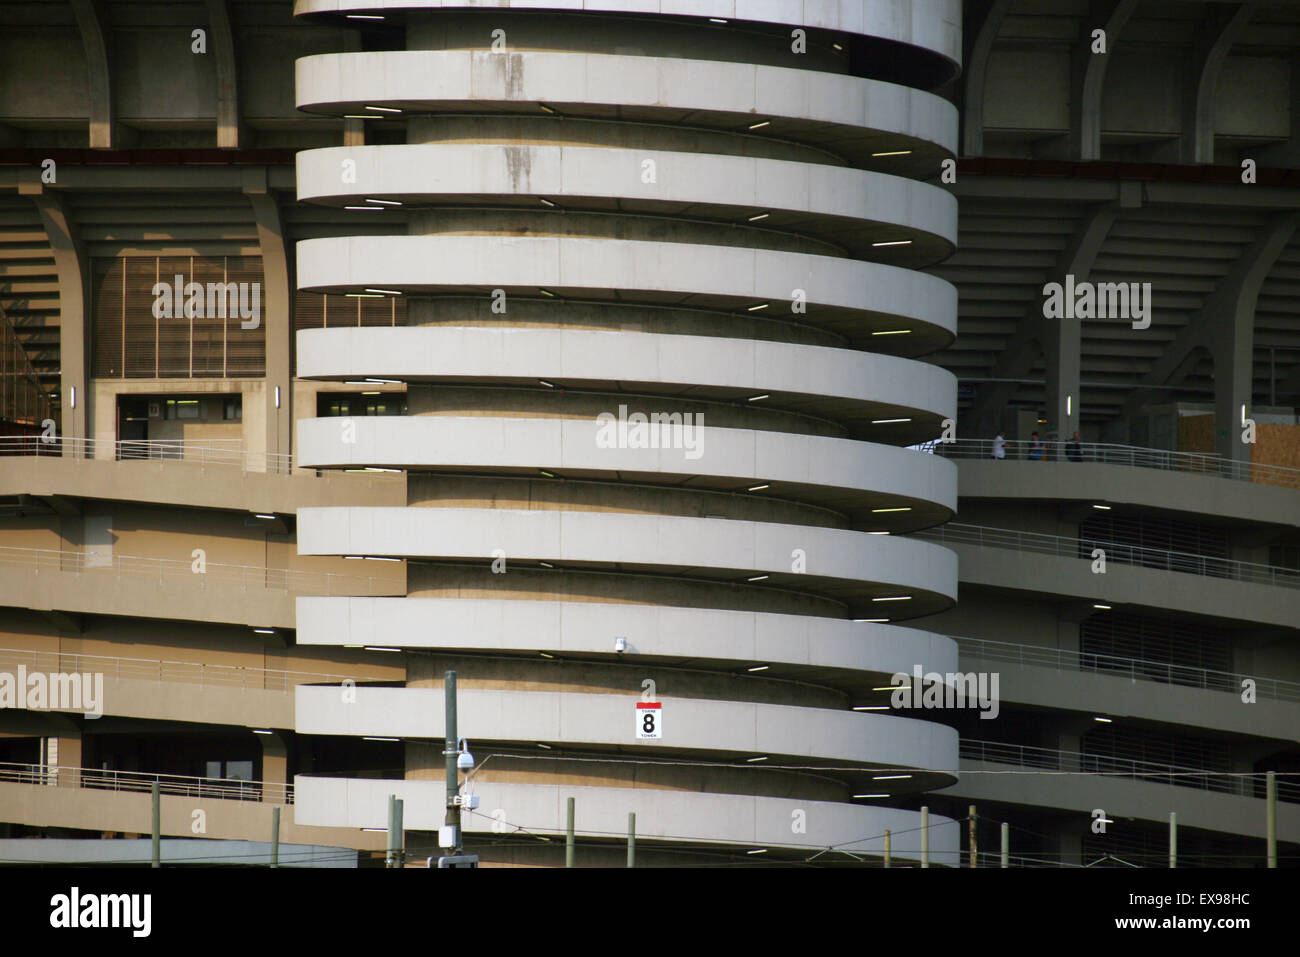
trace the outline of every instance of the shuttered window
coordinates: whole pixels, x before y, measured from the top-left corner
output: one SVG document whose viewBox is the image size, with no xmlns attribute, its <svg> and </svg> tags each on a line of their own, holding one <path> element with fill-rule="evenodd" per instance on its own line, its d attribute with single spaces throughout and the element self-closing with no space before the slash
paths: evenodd
<svg viewBox="0 0 1300 957">
<path fill-rule="evenodd" d="M 265 376 L 265 300 L 261 259 L 257 257 L 158 256 L 92 259 L 93 373 L 97 378 L 252 378 Z M 170 315 L 155 315 L 154 303 L 160 299 L 170 307 Z M 190 282 L 199 284 L 198 295 L 192 297 L 185 291 Z M 161 282 L 169 292 L 155 297 L 154 288 Z M 242 328 L 257 318 L 256 328 Z"/>
</svg>

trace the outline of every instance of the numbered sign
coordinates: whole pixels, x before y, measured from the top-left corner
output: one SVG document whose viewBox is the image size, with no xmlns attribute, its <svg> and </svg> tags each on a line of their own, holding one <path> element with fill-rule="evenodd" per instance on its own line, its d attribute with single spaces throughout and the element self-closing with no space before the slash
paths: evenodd
<svg viewBox="0 0 1300 957">
<path fill-rule="evenodd" d="M 657 739 L 662 738 L 662 704 L 658 702 L 638 702 L 636 706 L 636 737 L 640 739 Z"/>
</svg>

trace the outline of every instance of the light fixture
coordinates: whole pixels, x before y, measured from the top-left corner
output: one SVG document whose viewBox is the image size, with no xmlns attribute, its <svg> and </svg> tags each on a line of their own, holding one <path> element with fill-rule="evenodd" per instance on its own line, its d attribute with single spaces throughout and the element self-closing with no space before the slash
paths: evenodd
<svg viewBox="0 0 1300 957">
<path fill-rule="evenodd" d="M 877 597 L 872 599 L 873 602 L 898 601 L 905 600 L 911 600 L 912 596 L 888 596 L 884 597 Z"/>
<path fill-rule="evenodd" d="M 754 130 L 765 127 L 770 125 L 771 121 L 762 121 L 749 125 L 748 128 L 750 130 Z"/>
<path fill-rule="evenodd" d="M 256 734 L 268 735 L 272 734 L 272 731 L 268 729 L 252 729 L 253 733 Z"/>
<path fill-rule="evenodd" d="M 887 618 L 875 618 L 871 619 L 860 619 L 854 620 L 855 622 L 866 623 L 886 623 L 891 620 Z"/>
<path fill-rule="evenodd" d="M 1106 604 L 1094 603 L 1093 606 L 1095 609 L 1104 610 L 1111 610 L 1112 606 Z"/>
<path fill-rule="evenodd" d="M 1093 504 L 1091 508 L 1098 510 L 1110 510 L 1113 508 L 1108 505 L 1098 504 Z"/>
<path fill-rule="evenodd" d="M 912 686 L 909 684 L 898 684 L 900 685 L 895 685 L 880 687 L 876 687 L 871 690 L 874 692 L 890 692 L 901 689 L 907 689 Z"/>
<path fill-rule="evenodd" d="M 254 628 L 253 631 L 259 634 L 275 634 L 274 629 L 270 628 Z"/>
<path fill-rule="evenodd" d="M 539 197 L 539 202 L 544 205 L 550 207 L 554 207 L 557 205 L 555 203 L 547 199 Z"/>
<path fill-rule="evenodd" d="M 898 774 L 894 775 L 877 775 L 873 776 L 873 780 L 894 780 L 909 779 L 913 776 L 910 774 Z"/>
<path fill-rule="evenodd" d="M 359 829 L 364 833 L 368 832 L 373 833 L 387 833 L 387 828 L 364 827 L 364 828 Z"/>
<path fill-rule="evenodd" d="M 1094 716 L 1094 721 L 1102 723 L 1113 723 L 1112 719 L 1106 717 Z"/>
<path fill-rule="evenodd" d="M 751 577 L 746 580 L 749 582 L 755 582 L 765 580 L 771 577 L 765 574 Z"/>
<path fill-rule="evenodd" d="M 884 247 L 902 245 L 911 244 L 913 240 L 900 240 L 896 241 L 873 242 L 872 247 Z"/>
<path fill-rule="evenodd" d="M 746 671 L 749 672 L 757 672 L 767 670 L 771 667 L 765 664 L 763 665 L 759 665 L 747 668 Z"/>
<path fill-rule="evenodd" d="M 256 518 L 272 520 L 276 518 L 275 514 L 269 513 L 254 513 Z"/>
<path fill-rule="evenodd" d="M 1069 417 L 1072 413 L 1072 395 L 1067 394 L 1066 412 Z"/>
<path fill-rule="evenodd" d="M 746 490 L 749 492 L 754 492 L 770 488 L 770 485 L 764 484 L 750 487 Z"/>
<path fill-rule="evenodd" d="M 539 651 L 539 655 L 544 658 L 549 659 L 554 659 L 555 657 L 554 655 L 544 652 Z"/>
<path fill-rule="evenodd" d="M 376 646 L 365 646 L 365 651 L 384 652 L 389 652 L 400 653 L 401 649 L 396 647 Z"/>
<path fill-rule="evenodd" d="M 539 473 L 543 476 L 549 478 L 555 478 L 555 474 L 549 471 L 539 469 Z"/>
<path fill-rule="evenodd" d="M 403 111 L 398 108 L 386 107 L 371 105 L 365 105 L 365 109 L 379 112 L 392 113 L 400 113 Z"/>
<path fill-rule="evenodd" d="M 536 742 L 537 747 L 547 750 L 553 750 L 552 746 L 540 742 Z"/>
<path fill-rule="evenodd" d="M 553 298 L 557 295 L 553 292 L 544 288 L 539 288 L 539 293 L 547 297 Z"/>
<path fill-rule="evenodd" d="M 843 51 L 843 46 L 838 43 L 833 43 L 832 46 L 836 51 Z"/>
<path fill-rule="evenodd" d="M 384 384 L 401 384 L 401 380 L 396 380 L 367 377 L 365 383 Z"/>
<path fill-rule="evenodd" d="M 871 531 L 866 534 L 873 535 L 889 535 L 892 534 L 888 531 Z"/>
<path fill-rule="evenodd" d="M 872 336 L 895 335 L 904 334 L 908 334 L 912 331 L 909 329 L 900 329 L 894 330 L 875 331 L 871 333 Z"/>
<path fill-rule="evenodd" d="M 898 151 L 890 151 L 878 152 L 871 154 L 874 157 L 886 157 L 893 156 L 910 155 L 912 151 L 910 150 L 902 150 Z"/>
<path fill-rule="evenodd" d="M 615 638 L 615 651 L 621 653 L 627 651 L 627 641 L 626 637 L 620 636 Z"/>
<path fill-rule="evenodd" d="M 748 855 L 755 855 L 760 854 L 767 853 L 767 849 L 762 848 L 750 850 L 745 853 Z"/>
<path fill-rule="evenodd" d="M 761 220 L 769 217 L 771 213 L 765 212 L 748 217 L 747 221 L 750 222 L 760 221 Z"/>
<path fill-rule="evenodd" d="M 878 706 L 856 706 L 851 710 L 858 711 L 866 711 L 889 710 L 889 706 L 876 705 Z"/>
<path fill-rule="evenodd" d="M 372 20 L 383 20 L 385 16 L 379 15 L 371 15 L 349 14 L 345 17 L 349 19 Z M 384 829 L 376 829 L 380 831 Z"/>
<path fill-rule="evenodd" d="M 551 563 L 543 561 L 539 561 L 540 568 L 541 567 L 549 569 L 553 569 L 554 565 Z"/>
<path fill-rule="evenodd" d="M 365 560 L 392 562 L 399 562 L 403 559 L 392 557 L 370 556 L 364 556 Z"/>
<path fill-rule="evenodd" d="M 722 24 L 726 24 L 728 22 L 726 19 L 710 17 L 709 22 Z"/>
<path fill-rule="evenodd" d="M 551 388 L 556 388 L 555 384 L 547 380 L 543 379 L 538 379 L 539 384 L 543 385 L 544 387 Z"/>
<path fill-rule="evenodd" d="M 369 736 L 363 736 L 363 740 L 372 741 L 391 742 L 395 742 L 399 740 L 399 738 L 393 737 Z"/>
<path fill-rule="evenodd" d="M 366 211 L 384 211 L 385 207 L 376 205 L 350 205 L 343 207 L 347 210 Z"/>
<path fill-rule="evenodd" d="M 364 556 L 356 555 L 345 555 L 342 557 L 346 560 L 362 560 Z"/>
<path fill-rule="evenodd" d="M 769 307 L 769 303 L 762 303 L 747 308 L 747 312 L 754 312 L 766 309 Z"/>
<path fill-rule="evenodd" d="M 70 386 L 70 402 L 71 408 L 76 409 L 76 400 L 77 396 L 76 391 L 76 386 Z"/>
<path fill-rule="evenodd" d="M 882 424 L 893 424 L 910 422 L 913 420 L 910 417 L 906 418 L 894 418 L 888 419 L 872 420 L 871 424 L 875 425 Z"/>
<path fill-rule="evenodd" d="M 403 204 L 399 201 L 389 200 L 374 198 L 367 198 L 366 201 L 368 203 L 385 205 L 386 206 L 402 206 Z"/>
<path fill-rule="evenodd" d="M 891 513 L 912 511 L 911 507 L 889 507 L 885 508 L 872 509 L 872 514 Z"/>
<path fill-rule="evenodd" d="M 367 396 L 373 396 L 383 394 L 379 391 L 363 391 L 360 395 Z"/>
<path fill-rule="evenodd" d="M 770 394 L 763 394 L 759 395 L 753 396 L 747 399 L 748 402 L 753 402 L 763 400 L 770 398 Z"/>
<path fill-rule="evenodd" d="M 551 114 L 555 114 L 557 111 L 542 103 L 537 104 L 541 110 L 547 113 Z"/>
<path fill-rule="evenodd" d="M 275 407 L 278 409 L 281 405 L 281 391 L 280 386 L 276 385 L 275 388 Z"/>
<path fill-rule="evenodd" d="M 873 799 L 886 798 L 891 796 L 885 793 L 878 793 L 874 794 L 858 794 L 852 795 L 856 799 Z"/>
<path fill-rule="evenodd" d="M 371 288 L 367 287 L 364 292 L 386 295 L 402 295 L 401 290 L 394 290 L 379 288 Z"/>
<path fill-rule="evenodd" d="M 372 293 L 344 293 L 345 297 L 352 298 L 383 298 L 382 294 Z"/>
<path fill-rule="evenodd" d="M 355 119 L 364 120 L 380 118 L 369 114 L 345 114 L 344 119 Z"/>
<path fill-rule="evenodd" d="M 768 760 L 768 756 L 757 756 L 746 759 L 747 763 L 755 763 L 762 762 Z"/>
</svg>

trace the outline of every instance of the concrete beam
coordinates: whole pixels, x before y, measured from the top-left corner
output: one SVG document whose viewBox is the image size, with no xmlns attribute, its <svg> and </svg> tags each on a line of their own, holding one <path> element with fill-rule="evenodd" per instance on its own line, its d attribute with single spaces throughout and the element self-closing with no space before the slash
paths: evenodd
<svg viewBox="0 0 1300 957">
<path fill-rule="evenodd" d="M 1069 143 L 1069 158 L 1087 161 L 1100 159 L 1101 105 L 1106 67 L 1122 32 L 1137 6 L 1137 0 L 1092 0 L 1089 18 L 1084 21 L 1080 38 L 1073 57 Z M 1105 31 L 1105 53 L 1092 53 L 1092 34 L 1097 28 Z"/>
<path fill-rule="evenodd" d="M 995 41 L 1008 9 L 1010 0 L 990 0 L 967 58 L 964 72 L 962 156 L 977 156 L 983 154 L 984 104 L 988 62 Z"/>
<path fill-rule="evenodd" d="M 59 287 L 60 329 L 61 407 L 62 412 L 61 435 L 66 438 L 87 438 L 89 391 L 87 387 L 88 373 L 89 264 L 85 249 L 61 194 L 38 188 L 32 195 L 48 239 L 55 264 Z M 65 454 L 72 454 L 72 445 L 64 444 Z"/>
<path fill-rule="evenodd" d="M 1081 319 L 1046 320 L 1042 313 L 1042 297 L 1034 296 L 1022 315 L 1016 329 L 1001 352 L 992 375 L 996 379 L 1022 378 L 1029 373 L 1040 349 L 1046 354 L 1049 426 L 1067 437 L 1077 426 L 1079 411 L 1081 332 Z M 1086 280 L 1121 207 L 1117 202 L 1093 206 L 1085 213 L 1077 230 L 1046 277 L 1044 282 L 1063 282 L 1066 275 L 1074 275 L 1076 282 Z M 982 390 L 976 404 L 976 420 L 980 435 L 992 435 L 1000 425 L 1000 412 L 1017 388 L 1014 383 L 991 383 L 986 392 Z M 1070 416 L 1064 415 L 1067 403 L 1071 406 Z M 1072 402 L 1066 403 L 1066 395 L 1073 395 Z"/>
<path fill-rule="evenodd" d="M 110 28 L 102 0 L 70 0 L 79 27 L 86 56 L 89 103 L 89 144 L 92 149 L 109 149 L 122 147 L 115 132 L 112 85 Z"/>
<path fill-rule="evenodd" d="M 266 185 L 265 170 L 260 170 L 260 181 L 247 183 L 244 189 L 253 209 L 263 264 L 265 293 L 263 315 L 266 362 L 266 451 L 272 454 L 290 452 L 292 448 L 291 381 L 290 346 L 292 334 L 292 308 L 295 288 L 291 262 L 277 200 Z"/>
<path fill-rule="evenodd" d="M 1183 119 L 1180 143 L 1180 163 L 1214 164 L 1214 123 L 1218 77 L 1232 46 L 1244 31 L 1256 11 L 1256 0 L 1249 0 L 1230 13 L 1212 7 L 1204 18 L 1192 52 L 1187 62 L 1187 90 L 1183 98 Z"/>
<path fill-rule="evenodd" d="M 223 149 L 239 149 L 243 139 L 239 108 L 237 64 L 233 31 L 227 0 L 205 0 L 211 34 L 210 49 L 215 58 L 217 89 L 217 147 Z"/>
<path fill-rule="evenodd" d="M 1138 384 L 1145 386 L 1176 385 L 1190 370 L 1194 349 L 1206 348 L 1215 360 L 1217 452 L 1227 458 L 1249 461 L 1249 451 L 1240 441 L 1240 406 L 1249 404 L 1252 395 L 1254 310 L 1261 285 L 1300 222 L 1300 212 L 1283 212 L 1274 215 L 1167 348 Z M 1125 403 L 1125 412 L 1131 412 L 1151 396 L 1139 388 Z"/>
</svg>

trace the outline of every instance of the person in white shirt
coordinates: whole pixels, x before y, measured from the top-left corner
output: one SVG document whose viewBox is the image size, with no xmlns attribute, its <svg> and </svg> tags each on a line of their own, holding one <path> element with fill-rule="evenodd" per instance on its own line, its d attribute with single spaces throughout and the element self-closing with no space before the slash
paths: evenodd
<svg viewBox="0 0 1300 957">
<path fill-rule="evenodd" d="M 1006 454 L 1005 449 L 1006 445 L 1005 432 L 999 431 L 996 437 L 993 441 L 992 457 L 999 460 L 1004 459 Z"/>
</svg>

